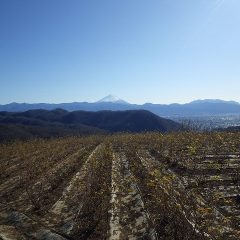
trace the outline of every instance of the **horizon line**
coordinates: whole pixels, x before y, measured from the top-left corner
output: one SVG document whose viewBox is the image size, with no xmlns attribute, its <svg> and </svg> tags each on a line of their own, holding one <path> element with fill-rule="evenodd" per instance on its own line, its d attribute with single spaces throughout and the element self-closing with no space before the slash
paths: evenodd
<svg viewBox="0 0 240 240">
<path fill-rule="evenodd" d="M 178 104 L 181 105 L 188 104 L 197 101 L 219 101 L 230 102 L 234 102 L 240 104 L 240 102 L 236 100 L 229 100 L 217 98 L 207 98 L 205 99 L 196 99 L 186 102 L 180 103 L 180 102 L 162 103 L 151 102 L 137 103 L 132 103 L 128 101 L 127 100 L 126 104 L 135 105 L 153 104 L 166 105 Z M 101 101 L 100 103 L 98 99 L 97 101 L 81 101 L 63 102 L 17 102 L 15 101 L 7 103 L 0 103 L 0 105 L 18 104 L 51 104 L 55 105 L 62 104 L 83 103 L 87 103 L 92 104 L 97 103 L 101 104 Z M 104 102 L 107 103 L 113 103 L 115 102 L 108 101 L 110 102 Z M 115 103 L 117 104 L 122 104 L 120 103 Z M 103 101 L 102 103 L 104 103 Z"/>
</svg>

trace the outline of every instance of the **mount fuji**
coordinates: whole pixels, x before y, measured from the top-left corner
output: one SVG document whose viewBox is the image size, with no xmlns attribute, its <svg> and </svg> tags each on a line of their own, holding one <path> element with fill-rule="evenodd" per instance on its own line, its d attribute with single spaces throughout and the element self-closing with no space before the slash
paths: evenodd
<svg viewBox="0 0 240 240">
<path fill-rule="evenodd" d="M 108 103 L 106 102 L 111 103 L 125 104 L 129 104 L 129 103 L 121 99 L 116 96 L 110 94 L 110 95 L 107 96 L 103 98 L 96 102 L 99 103 Z"/>
</svg>

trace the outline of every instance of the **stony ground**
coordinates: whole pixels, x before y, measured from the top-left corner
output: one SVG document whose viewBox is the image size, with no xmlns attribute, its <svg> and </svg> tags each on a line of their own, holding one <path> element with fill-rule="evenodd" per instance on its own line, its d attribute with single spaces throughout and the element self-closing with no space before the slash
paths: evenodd
<svg viewBox="0 0 240 240">
<path fill-rule="evenodd" d="M 224 138 L 217 142 L 218 136 L 171 135 L 165 137 L 157 134 L 149 135 L 132 135 L 126 134 L 109 137 L 70 138 L 47 140 L 35 140 L 31 142 L 18 142 L 0 146 L 0 239 L 8 240 L 33 239 L 141 239 L 240 239 L 240 155 L 237 148 L 239 143 L 239 136 L 229 136 L 235 140 L 228 141 Z M 216 143 L 216 148 L 210 147 L 206 140 L 206 136 Z M 231 149 L 227 146 L 231 141 Z M 196 145 L 192 144 L 196 139 Z"/>
</svg>

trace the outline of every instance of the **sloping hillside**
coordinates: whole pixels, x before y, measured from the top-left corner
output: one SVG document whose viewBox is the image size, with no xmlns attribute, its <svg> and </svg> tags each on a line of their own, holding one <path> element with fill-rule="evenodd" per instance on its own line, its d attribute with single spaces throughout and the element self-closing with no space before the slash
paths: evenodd
<svg viewBox="0 0 240 240">
<path fill-rule="evenodd" d="M 106 130 L 113 132 L 126 131 L 132 132 L 155 131 L 159 131 L 164 132 L 178 130 L 180 125 L 173 121 L 163 118 L 159 117 L 152 113 L 144 110 L 131 110 L 127 111 L 103 111 L 95 112 L 77 111 L 66 114 L 60 121 L 67 124 L 73 124 L 80 123 L 91 126 Z"/>
<path fill-rule="evenodd" d="M 240 133 L 187 133 L 180 132 L 165 134 L 154 133 L 134 134 L 114 134 L 107 136 L 71 137 L 47 140 L 41 139 L 24 142 L 16 142 L 9 144 L 0 144 L 0 239 L 15 240 L 124 240 L 130 239 L 147 240 L 240 240 L 240 199 L 239 195 L 240 181 L 240 155 L 239 151 L 240 141 Z"/>
</svg>

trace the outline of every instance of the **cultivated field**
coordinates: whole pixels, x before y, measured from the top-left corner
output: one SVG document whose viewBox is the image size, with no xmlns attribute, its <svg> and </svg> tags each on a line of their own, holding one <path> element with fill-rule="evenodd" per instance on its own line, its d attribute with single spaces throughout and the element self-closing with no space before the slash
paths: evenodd
<svg viewBox="0 0 240 240">
<path fill-rule="evenodd" d="M 108 239 L 112 240 L 139 239 L 174 239 L 185 240 L 216 239 L 223 240 L 240 239 L 240 134 L 220 133 L 175 133 L 163 135 L 162 134 L 122 134 L 110 136 L 76 137 L 46 140 L 37 140 L 0 145 L 0 239 L 14 240 L 23 239 L 53 239 L 57 240 L 72 239 Z"/>
</svg>

